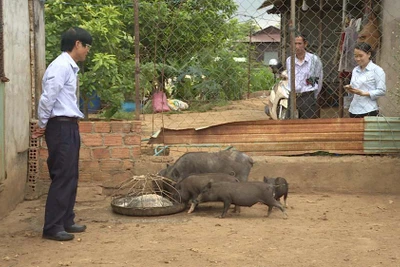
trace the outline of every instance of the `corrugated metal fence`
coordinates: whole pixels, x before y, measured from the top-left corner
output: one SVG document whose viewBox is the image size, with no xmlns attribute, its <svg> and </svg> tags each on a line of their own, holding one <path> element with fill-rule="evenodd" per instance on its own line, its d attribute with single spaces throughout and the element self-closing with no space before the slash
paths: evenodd
<svg viewBox="0 0 400 267">
<path fill-rule="evenodd" d="M 364 117 L 364 154 L 385 153 L 400 153 L 400 117 Z"/>
<path fill-rule="evenodd" d="M 178 130 L 163 128 L 149 140 L 149 144 L 160 144 L 170 147 L 188 145 L 194 148 L 208 145 L 230 146 L 238 150 L 256 155 L 298 155 L 319 152 L 342 154 L 388 154 L 400 152 L 400 118 L 367 117 L 363 119 L 340 118 L 332 119 L 298 120 L 278 121 L 269 120 L 236 122 L 195 129 L 184 129 Z"/>
</svg>

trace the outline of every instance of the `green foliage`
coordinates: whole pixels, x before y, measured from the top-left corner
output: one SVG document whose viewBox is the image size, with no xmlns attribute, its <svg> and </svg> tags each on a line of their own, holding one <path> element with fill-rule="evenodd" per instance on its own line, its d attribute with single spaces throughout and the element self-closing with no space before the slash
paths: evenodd
<svg viewBox="0 0 400 267">
<path fill-rule="evenodd" d="M 180 99 L 189 103 L 192 109 L 199 100 L 205 103 L 215 103 L 221 101 L 241 99 L 248 90 L 248 63 L 236 62 L 233 57 L 248 57 L 248 44 L 240 41 L 245 40 L 249 33 L 259 30 L 251 23 L 240 23 L 235 19 L 231 19 L 237 8 L 234 0 L 207 1 L 203 0 L 144 0 L 139 2 L 140 54 L 140 97 L 148 96 L 157 90 L 165 90 L 171 97 Z M 123 101 L 135 99 L 134 13 L 132 0 L 69 0 L 66 4 L 65 0 L 49 0 L 45 5 L 46 37 L 46 59 L 49 64 L 60 53 L 60 34 L 72 26 L 79 26 L 88 30 L 93 35 L 93 45 L 86 61 L 80 65 L 80 92 L 87 106 L 94 91 L 98 94 L 107 109 L 102 116 L 121 116 L 118 112 Z M 270 76 L 266 68 L 262 67 L 250 75 L 251 90 L 264 90 L 269 88 Z"/>
<path fill-rule="evenodd" d="M 244 62 L 237 62 L 233 59 L 237 52 L 221 50 L 217 52 L 218 56 L 213 53 L 207 53 L 196 58 L 190 61 L 189 65 L 182 70 L 178 70 L 179 74 L 174 82 L 174 87 L 172 91 L 172 96 L 190 103 L 191 101 L 196 100 L 210 101 L 211 100 L 240 100 L 248 91 L 251 92 L 262 90 L 270 90 L 274 83 L 274 79 L 273 74 L 269 68 L 258 63 L 252 63 L 250 66 L 251 69 L 249 77 L 248 63 Z M 250 89 L 248 83 L 248 79 L 250 79 Z"/>
<path fill-rule="evenodd" d="M 134 90 L 134 65 L 130 62 L 134 62 L 132 55 L 133 45 L 133 37 L 127 33 L 126 29 L 127 25 L 122 20 L 123 16 L 121 9 L 114 5 L 115 1 L 109 0 L 95 0 L 87 1 L 69 0 L 67 5 L 63 0 L 46 1 L 45 10 L 46 32 L 46 55 L 47 63 L 49 63 L 59 54 L 60 40 L 61 33 L 73 26 L 79 26 L 89 31 L 93 37 L 93 45 L 86 61 L 81 65 L 80 80 L 80 94 L 85 103 L 85 112 L 87 118 L 87 104 L 90 100 L 90 96 L 96 91 L 100 98 L 106 102 L 108 108 L 114 110 L 121 105 L 121 101 L 123 101 L 125 93 Z M 121 4 L 131 3 L 128 0 L 119 0 Z"/>
<path fill-rule="evenodd" d="M 109 112 L 107 111 L 101 112 L 98 117 L 106 120 L 108 120 L 112 117 L 113 120 L 134 120 L 135 118 L 135 112 L 127 112 L 119 110 L 118 110 L 115 112 L 110 116 L 110 114 L 106 114 Z"/>
<path fill-rule="evenodd" d="M 145 61 L 149 60 L 155 62 L 165 62 L 165 59 L 173 59 L 181 63 L 188 60 L 199 51 L 210 49 L 217 49 L 226 45 L 227 38 L 232 32 L 231 22 L 228 20 L 238 8 L 233 0 L 207 1 L 194 0 L 180 1 L 166 1 L 154 0 L 140 2 L 140 32 L 142 48 L 141 55 L 143 55 Z"/>
<path fill-rule="evenodd" d="M 202 81 L 202 83 L 197 85 L 196 88 L 200 93 L 201 99 L 208 100 L 217 99 L 224 100 L 237 100 L 242 99 L 243 93 L 246 89 L 247 79 L 247 67 L 246 63 L 240 62 L 236 62 L 233 58 L 237 55 L 235 51 L 221 49 L 213 53 L 206 53 L 202 54 L 196 59 L 198 63 L 204 70 L 203 74 L 205 77 Z"/>
<path fill-rule="evenodd" d="M 177 76 L 179 72 L 175 67 L 167 64 L 163 64 L 151 62 L 141 64 L 141 73 L 140 78 L 142 89 L 144 89 L 146 95 L 156 90 L 165 89 L 165 86 L 168 79 L 171 79 Z"/>
<path fill-rule="evenodd" d="M 165 82 L 173 78 L 173 90 L 167 90 L 173 97 L 189 102 L 195 99 L 201 99 L 230 98 L 235 88 L 228 90 L 228 95 L 224 90 L 224 77 L 218 77 L 218 81 L 214 78 L 219 70 L 209 70 L 213 67 L 210 63 L 221 54 L 218 52 L 237 46 L 236 40 L 241 40 L 245 36 L 241 32 L 239 23 L 235 20 L 230 19 L 238 8 L 233 0 L 209 1 L 192 0 L 186 1 L 175 0 L 165 1 L 141 1 L 140 31 L 141 37 L 141 55 L 144 61 L 150 61 L 163 68 L 173 68 L 176 73 L 168 71 L 154 73 L 153 81 L 157 80 L 159 86 L 154 89 L 165 88 Z M 206 56 L 209 63 L 202 62 L 196 59 Z M 231 82 L 236 82 L 236 78 Z M 170 75 L 174 73 L 175 77 Z"/>
<path fill-rule="evenodd" d="M 262 67 L 254 68 L 251 72 L 250 79 L 251 87 L 250 91 L 252 92 L 264 90 L 271 90 L 275 82 L 274 77 L 274 75 L 268 66 L 260 66 Z"/>
<path fill-rule="evenodd" d="M 182 100 L 188 102 L 195 99 L 201 98 L 203 93 L 202 88 L 200 87 L 203 83 L 203 79 L 205 78 L 204 74 L 204 70 L 200 67 L 192 65 L 194 66 L 185 67 L 185 68 L 181 70 L 175 82 L 175 87 L 172 93 L 174 97 Z"/>
</svg>

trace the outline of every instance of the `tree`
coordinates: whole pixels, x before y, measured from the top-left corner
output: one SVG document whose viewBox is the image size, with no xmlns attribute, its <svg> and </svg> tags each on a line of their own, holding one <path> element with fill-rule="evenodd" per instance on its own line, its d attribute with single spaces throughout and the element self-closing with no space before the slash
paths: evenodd
<svg viewBox="0 0 400 267">
<path fill-rule="evenodd" d="M 235 2 L 231 0 L 209 1 L 203 0 L 167 1 L 154 0 L 150 1 L 142 1 L 140 7 L 140 22 L 142 50 L 141 53 L 151 59 L 151 61 L 163 62 L 166 57 L 183 62 L 190 58 L 199 51 L 210 49 L 217 49 L 225 46 L 235 29 L 231 24 L 230 17 L 232 17 L 237 8 Z"/>
<path fill-rule="evenodd" d="M 84 100 L 85 104 L 85 117 L 88 118 L 87 113 L 87 104 L 90 102 L 90 98 L 95 91 L 101 98 L 106 100 L 110 109 L 115 109 L 119 107 L 124 99 L 124 95 L 134 90 L 134 81 L 133 76 L 134 72 L 133 55 L 133 40 L 132 35 L 128 34 L 126 30 L 127 26 L 123 20 L 124 14 L 120 12 L 123 8 L 115 6 L 113 0 L 99 0 L 85 1 L 71 0 L 67 3 L 61 0 L 55 0 L 45 4 L 46 36 L 46 58 L 48 63 L 59 54 L 59 37 L 64 31 L 73 26 L 79 26 L 89 31 L 92 35 L 94 40 L 92 48 L 86 61 L 80 65 L 81 71 L 79 75 L 80 85 L 80 94 Z M 127 5 L 128 0 L 118 1 L 122 4 Z"/>
<path fill-rule="evenodd" d="M 252 25 L 242 25 L 232 18 L 237 8 L 234 0 L 211 1 L 207 0 L 142 0 L 139 7 L 140 49 L 140 59 L 143 70 L 140 77 L 142 96 L 148 95 L 154 90 L 164 90 L 166 80 L 174 78 L 176 87 L 173 93 L 178 93 L 183 81 L 177 77 L 183 77 L 189 72 L 195 72 L 199 79 L 188 88 L 193 91 L 192 97 L 204 97 L 208 99 L 218 97 L 229 99 L 240 99 L 246 81 L 245 66 L 237 64 L 232 57 L 245 54 L 246 46 L 239 41 L 248 35 L 247 29 Z M 132 0 L 70 0 L 66 2 L 62 0 L 46 1 L 45 8 L 46 32 L 46 58 L 48 63 L 59 54 L 59 35 L 71 26 L 80 26 L 88 30 L 93 36 L 93 46 L 86 61 L 81 65 L 80 80 L 81 94 L 87 104 L 93 92 L 97 92 L 101 99 L 107 102 L 108 109 L 112 111 L 118 110 L 123 100 L 132 96 L 134 91 L 134 33 L 133 4 Z M 218 57 L 224 60 L 215 61 Z"/>
</svg>

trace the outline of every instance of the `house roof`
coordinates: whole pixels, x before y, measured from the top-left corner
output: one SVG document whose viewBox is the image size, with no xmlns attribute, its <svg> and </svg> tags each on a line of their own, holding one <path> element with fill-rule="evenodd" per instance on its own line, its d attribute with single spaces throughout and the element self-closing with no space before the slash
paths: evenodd
<svg viewBox="0 0 400 267">
<path fill-rule="evenodd" d="M 283 4 L 281 3 L 285 1 L 277 0 L 265 0 L 259 8 L 257 8 L 257 10 L 273 5 L 281 5 Z"/>
<path fill-rule="evenodd" d="M 257 10 L 263 9 L 268 7 L 267 14 L 278 14 L 283 13 L 289 11 L 291 4 L 291 0 L 265 0 Z M 331 10 L 333 9 L 339 11 L 342 7 L 342 1 L 332 0 L 325 0 L 325 4 L 323 6 L 323 10 Z M 321 7 L 319 2 L 310 0 L 306 2 L 308 3 L 309 9 L 315 11 L 315 12 L 319 11 Z M 348 4 L 354 7 L 361 9 L 363 4 L 365 0 L 350 0 Z M 297 1 L 301 3 L 303 2 Z"/>
<path fill-rule="evenodd" d="M 257 10 L 263 9 L 264 8 L 269 7 L 269 10 L 268 8 L 267 13 L 272 14 L 279 14 L 280 12 L 279 10 L 283 7 L 285 6 L 285 0 L 265 0 L 260 7 L 257 8 Z M 290 3 L 289 1 L 289 5 L 290 7 Z"/>
<path fill-rule="evenodd" d="M 281 38 L 280 33 L 280 29 L 273 26 L 269 26 L 269 27 L 263 29 L 246 38 L 244 42 L 259 43 L 279 43 Z"/>
</svg>

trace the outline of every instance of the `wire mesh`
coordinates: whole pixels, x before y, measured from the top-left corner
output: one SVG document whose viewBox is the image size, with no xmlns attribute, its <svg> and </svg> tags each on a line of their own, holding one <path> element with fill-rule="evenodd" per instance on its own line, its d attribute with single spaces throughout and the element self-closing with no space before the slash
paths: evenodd
<svg viewBox="0 0 400 267">
<path fill-rule="evenodd" d="M 294 1 L 284 0 L 229 0 L 211 1 L 189 0 L 140 0 L 137 11 L 133 10 L 138 0 L 121 0 L 117 1 L 97 0 L 91 5 L 84 1 L 71 0 L 67 2 L 59 1 L 61 5 L 82 9 L 89 14 L 86 26 L 94 30 L 98 24 L 90 21 L 112 21 L 99 15 L 112 13 L 121 23 L 115 24 L 115 33 L 126 36 L 120 44 L 130 48 L 130 55 L 122 53 L 123 57 L 118 57 L 118 62 L 125 60 L 133 62 L 132 54 L 140 54 L 140 76 L 140 96 L 141 118 L 143 122 L 142 133 L 144 137 L 149 137 L 163 127 L 177 129 L 202 127 L 234 121 L 298 118 L 337 118 L 367 115 L 400 116 L 399 99 L 400 40 L 399 2 L 395 0 L 382 1 L 378 0 L 321 0 L 317 1 L 305 0 Z M 294 46 L 305 49 L 307 57 L 300 56 L 291 67 L 289 61 Z M 371 53 L 359 49 L 360 55 L 356 59 L 355 44 L 366 41 L 371 47 Z M 364 54 L 376 65 L 358 69 Z M 113 84 L 110 92 L 101 88 L 103 96 L 115 96 L 119 92 Z M 122 87 L 130 88 L 134 70 L 128 78 L 124 75 Z M 139 50 L 133 49 L 134 44 L 129 37 L 137 36 L 139 30 Z M 134 25 L 132 10 L 139 14 L 139 25 Z M 110 38 L 101 31 L 99 42 L 107 42 Z M 96 58 L 97 50 L 95 41 L 91 58 Z M 302 36 L 301 43 L 295 44 L 296 37 Z M 291 105 L 296 107 L 290 115 Z M 106 99 L 102 99 L 103 105 L 107 106 Z M 129 68 L 133 64 L 120 65 Z M 290 77 L 295 72 L 293 83 Z M 115 82 L 119 79 L 107 79 Z M 85 73 L 91 73 L 90 68 Z"/>
<path fill-rule="evenodd" d="M 151 124 L 154 132 L 162 127 L 173 128 L 197 127 L 235 120 L 256 120 L 268 118 L 264 108 L 274 109 L 278 119 L 290 118 L 289 106 L 296 101 L 296 118 L 336 118 L 354 116 L 398 116 L 399 110 L 397 103 L 399 99 L 398 76 L 388 76 L 399 69 L 397 57 L 391 57 L 392 53 L 399 54 L 399 42 L 389 42 L 399 31 L 399 24 L 388 4 L 376 0 L 316 1 L 296 1 L 295 23 L 290 20 L 290 1 L 237 1 L 233 2 L 236 6 L 231 13 L 225 8 L 229 1 L 224 1 L 216 8 L 220 11 L 213 21 L 203 12 L 207 5 L 200 1 L 172 1 L 176 4 L 169 10 L 174 16 L 153 21 L 155 27 L 150 28 L 141 24 L 141 43 L 150 45 L 143 46 L 141 55 L 142 71 L 151 68 L 157 69 L 158 76 L 154 79 L 148 100 L 153 92 L 165 92 L 158 114 L 151 109 Z M 274 85 L 280 81 L 282 69 L 286 69 L 289 84 L 278 90 L 287 90 L 280 96 L 283 102 L 270 100 Z M 302 43 L 296 42 L 296 62 L 293 71 L 290 66 L 291 47 L 290 42 L 292 29 L 296 37 L 302 36 Z M 190 112 L 182 111 L 179 118 L 173 113 L 167 118 L 164 113 L 173 110 L 183 110 L 170 99 L 177 99 L 188 104 Z M 290 72 L 295 71 L 295 101 L 289 98 L 291 87 Z M 157 2 L 154 8 L 159 16 L 167 16 L 163 3 Z M 361 42 L 369 44 L 371 49 L 360 48 L 355 51 L 355 45 Z M 216 107 L 220 101 L 229 101 L 231 108 Z M 227 110 L 237 109 L 234 116 L 225 114 Z M 212 112 L 200 112 L 209 105 Z M 189 3 L 193 5 L 189 15 L 187 9 Z M 246 101 L 246 107 L 234 104 Z M 222 20 L 220 14 L 229 14 Z M 144 29 L 152 33 L 143 35 Z M 150 41 L 150 34 L 156 37 Z M 306 54 L 300 54 L 303 47 Z M 387 31 L 389 24 L 392 32 Z M 370 57 L 372 63 L 367 66 Z"/>
<path fill-rule="evenodd" d="M 131 203 L 126 203 L 123 205 L 128 206 L 133 205 L 140 208 L 146 208 L 151 207 L 150 204 L 154 207 L 173 205 L 173 203 L 179 203 L 179 196 L 176 200 L 175 195 L 178 195 L 176 190 L 173 186 L 174 182 L 167 178 L 158 175 L 153 174 L 134 176 L 121 182 L 112 195 L 113 199 L 124 197 L 133 197 L 130 199 Z M 160 198 L 154 198 L 153 195 L 163 196 L 166 199 Z"/>
<path fill-rule="evenodd" d="M 154 216 L 165 215 L 180 212 L 185 208 L 185 204 L 181 203 L 179 195 L 174 186 L 173 187 L 174 182 L 162 176 L 151 174 L 148 175 L 134 176 L 122 182 L 112 195 L 111 206 L 114 212 L 125 215 L 136 216 Z"/>
</svg>

